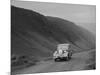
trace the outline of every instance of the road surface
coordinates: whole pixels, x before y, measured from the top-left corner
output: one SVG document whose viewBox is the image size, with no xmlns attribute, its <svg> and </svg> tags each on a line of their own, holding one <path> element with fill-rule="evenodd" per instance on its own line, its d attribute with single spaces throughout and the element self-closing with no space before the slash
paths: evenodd
<svg viewBox="0 0 100 75">
<path fill-rule="evenodd" d="M 45 61 L 40 62 L 38 65 L 32 66 L 21 70 L 15 71 L 17 72 L 12 73 L 13 75 L 18 74 L 28 74 L 37 73 L 52 72 L 65 71 L 69 71 L 82 70 L 88 65 L 87 61 L 91 58 L 90 57 L 89 53 L 93 51 L 94 50 L 89 50 L 91 51 L 87 51 L 73 54 L 72 59 L 70 61 L 60 62 L 54 62 L 53 60 Z"/>
</svg>

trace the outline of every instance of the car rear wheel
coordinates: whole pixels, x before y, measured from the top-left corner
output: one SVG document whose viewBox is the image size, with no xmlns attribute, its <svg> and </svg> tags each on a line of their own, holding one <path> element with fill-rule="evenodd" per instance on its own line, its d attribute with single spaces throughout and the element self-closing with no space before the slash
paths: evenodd
<svg viewBox="0 0 100 75">
<path fill-rule="evenodd" d="M 67 58 L 68 58 L 69 61 L 72 57 L 72 53 L 69 53 Z"/>
</svg>

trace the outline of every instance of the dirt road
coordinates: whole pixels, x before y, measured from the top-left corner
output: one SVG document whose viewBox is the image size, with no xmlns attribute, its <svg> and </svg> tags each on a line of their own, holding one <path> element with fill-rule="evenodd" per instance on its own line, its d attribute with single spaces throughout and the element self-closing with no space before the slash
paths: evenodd
<svg viewBox="0 0 100 75">
<path fill-rule="evenodd" d="M 78 70 L 83 70 L 85 67 L 86 65 L 87 67 L 88 63 L 86 63 L 90 58 L 89 52 L 90 54 L 91 51 L 90 49 L 90 51 L 80 52 L 81 53 L 76 53 L 73 55 L 71 60 L 70 61 L 60 62 L 54 62 L 53 60 L 45 61 L 40 62 L 38 65 L 29 67 L 30 68 L 26 68 L 15 72 L 12 74 L 27 74 L 36 73 L 51 72 L 66 71 L 71 71 L 75 70 L 73 71 Z"/>
</svg>

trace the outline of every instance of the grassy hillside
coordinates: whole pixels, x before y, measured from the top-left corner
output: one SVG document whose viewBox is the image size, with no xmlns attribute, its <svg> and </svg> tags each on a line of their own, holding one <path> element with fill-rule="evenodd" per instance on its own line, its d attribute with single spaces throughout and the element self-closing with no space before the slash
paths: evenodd
<svg viewBox="0 0 100 75">
<path fill-rule="evenodd" d="M 91 37 L 93 37 L 90 32 L 80 27 L 79 27 L 72 22 L 59 18 L 55 17 L 44 16 L 36 12 L 26 9 L 16 7 L 12 6 L 11 9 L 11 54 L 17 56 L 23 55 L 28 56 L 33 56 L 37 59 L 40 59 L 44 57 L 48 57 L 52 56 L 52 54 L 56 49 L 56 45 L 60 43 L 68 43 L 72 44 L 72 49 L 74 49 L 76 51 L 87 49 L 90 49 L 95 46 L 94 38 Z"/>
</svg>

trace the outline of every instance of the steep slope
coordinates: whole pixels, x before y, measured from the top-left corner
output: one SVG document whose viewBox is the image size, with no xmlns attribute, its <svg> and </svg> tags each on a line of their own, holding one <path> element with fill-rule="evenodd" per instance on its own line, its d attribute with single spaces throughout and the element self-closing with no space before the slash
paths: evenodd
<svg viewBox="0 0 100 75">
<path fill-rule="evenodd" d="M 46 51 L 49 50 L 45 47 L 41 45 L 43 44 L 39 44 L 39 42 L 38 42 L 40 39 L 38 41 L 35 39 L 38 39 L 38 37 L 42 37 L 42 33 L 45 34 L 46 37 L 48 35 L 47 32 L 48 29 L 44 27 L 46 27 L 46 23 L 44 22 L 46 22 L 45 17 L 35 12 L 28 10 L 26 10 L 21 8 L 13 7 L 12 5 L 11 10 L 11 38 L 12 42 L 11 40 L 12 45 L 11 43 L 12 47 L 11 45 L 12 49 L 12 53 L 19 54 L 19 55 L 22 54 L 33 55 L 37 55 L 38 53 L 38 56 L 48 56 L 50 51 Z M 41 32 L 41 35 L 39 35 L 39 32 Z M 35 34 L 36 32 L 36 36 Z M 36 47 L 37 46 L 39 47 Z"/>
<path fill-rule="evenodd" d="M 88 39 L 92 37 L 89 37 L 90 33 L 85 30 L 80 28 L 73 23 L 69 21 L 58 18 L 44 16 L 36 12 L 29 10 L 12 6 L 11 9 L 11 50 L 12 54 L 19 55 L 25 55 L 39 57 L 39 58 L 52 56 L 52 54 L 56 48 L 56 45 L 60 43 L 68 43 L 68 42 L 72 44 L 72 49 L 78 50 L 85 49 L 89 49 L 95 44 Z M 86 32 L 87 34 L 83 33 Z"/>
<path fill-rule="evenodd" d="M 59 36 L 59 33 L 63 34 L 65 39 L 67 40 L 72 44 L 73 44 L 81 49 L 89 49 L 95 47 L 95 39 L 91 32 L 90 32 L 87 30 L 83 28 L 76 25 L 75 24 L 75 23 L 65 20 L 60 18 L 47 16 L 47 18 L 50 23 L 52 28 L 55 28 L 55 26 L 57 31 L 58 27 L 57 29 L 58 26 L 60 28 L 60 32 L 56 34 L 57 35 L 58 34 Z M 61 38 L 57 37 L 58 38 L 61 40 L 63 40 Z M 64 39 L 63 43 L 66 42 Z M 55 36 L 55 34 L 53 35 Z"/>
</svg>

